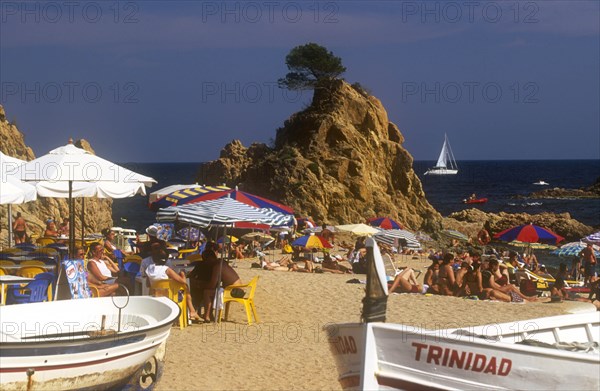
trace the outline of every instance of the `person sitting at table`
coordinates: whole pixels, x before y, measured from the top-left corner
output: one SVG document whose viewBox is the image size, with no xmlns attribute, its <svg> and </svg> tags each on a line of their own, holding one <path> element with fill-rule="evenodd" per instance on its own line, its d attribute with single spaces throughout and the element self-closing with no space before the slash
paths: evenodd
<svg viewBox="0 0 600 391">
<path fill-rule="evenodd" d="M 222 287 L 226 288 L 231 285 L 241 285 L 242 281 L 236 271 L 224 260 L 218 260 L 212 267 L 211 279 L 206 286 L 203 294 L 204 302 L 204 308 L 205 310 L 203 316 L 204 322 L 209 322 L 213 320 L 212 315 L 212 307 L 215 297 L 215 293 L 219 283 L 222 283 Z"/>
<path fill-rule="evenodd" d="M 97 242 L 91 247 L 92 254 L 91 258 L 89 258 L 87 266 L 88 272 L 88 283 L 89 285 L 97 288 L 100 296 L 101 297 L 111 296 L 115 294 L 119 286 L 114 280 L 113 273 L 118 273 L 119 269 L 117 265 L 108 258 L 103 255 L 103 246 Z M 85 255 L 84 248 L 78 247 L 76 251 L 76 259 L 83 259 Z"/>
<path fill-rule="evenodd" d="M 150 284 L 150 286 L 157 281 L 172 280 L 180 283 L 185 286 L 185 291 L 188 309 L 190 313 L 190 319 L 197 321 L 201 319 L 194 307 L 189 288 L 187 284 L 187 279 L 184 271 L 178 273 L 168 266 L 166 264 L 168 256 L 166 250 L 166 244 L 163 242 L 156 242 L 151 245 L 151 255 L 152 263 L 146 268 L 145 273 Z M 154 296 L 161 295 L 164 293 L 157 290 L 151 292 Z"/>
<path fill-rule="evenodd" d="M 69 236 L 69 219 L 70 218 L 66 217 L 64 219 L 63 217 L 63 222 L 59 225 L 58 230 L 57 229 L 59 235 L 65 236 Z"/>
<path fill-rule="evenodd" d="M 44 232 L 44 237 L 54 238 L 58 238 L 60 234 L 57 229 L 55 223 L 56 222 L 52 219 L 50 218 L 46 220 L 46 228 Z"/>
</svg>

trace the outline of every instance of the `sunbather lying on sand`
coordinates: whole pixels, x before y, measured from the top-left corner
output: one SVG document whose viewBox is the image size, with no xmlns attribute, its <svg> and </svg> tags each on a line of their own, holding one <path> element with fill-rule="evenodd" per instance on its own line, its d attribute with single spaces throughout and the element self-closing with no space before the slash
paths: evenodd
<svg viewBox="0 0 600 391">
<path fill-rule="evenodd" d="M 404 293 L 422 293 L 422 286 L 418 284 L 414 271 L 410 268 L 407 268 L 396 276 L 390 288 L 389 287 L 389 292 Z"/>
</svg>

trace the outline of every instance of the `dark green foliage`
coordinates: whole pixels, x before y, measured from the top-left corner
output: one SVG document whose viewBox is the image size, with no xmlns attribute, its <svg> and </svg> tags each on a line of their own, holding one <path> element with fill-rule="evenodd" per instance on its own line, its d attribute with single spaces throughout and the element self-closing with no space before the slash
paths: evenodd
<svg viewBox="0 0 600 391">
<path fill-rule="evenodd" d="M 290 71 L 285 77 L 278 80 L 279 87 L 293 90 L 314 89 L 317 83 L 338 78 L 346 69 L 342 64 L 342 60 L 324 47 L 314 43 L 307 43 L 309 44 L 294 47 L 286 57 L 286 65 Z"/>
<path fill-rule="evenodd" d="M 365 97 L 368 97 L 373 94 L 371 94 L 370 90 L 360 84 L 361 83 L 356 82 L 351 85 L 358 93 Z"/>
<path fill-rule="evenodd" d="M 314 174 L 318 177 L 319 175 L 319 166 L 317 163 L 313 162 L 309 164 L 307 168 Z"/>
</svg>

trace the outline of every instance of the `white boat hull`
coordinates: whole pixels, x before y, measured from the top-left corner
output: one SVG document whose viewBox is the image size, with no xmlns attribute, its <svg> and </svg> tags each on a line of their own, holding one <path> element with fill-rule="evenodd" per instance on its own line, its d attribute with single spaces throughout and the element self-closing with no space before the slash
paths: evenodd
<svg viewBox="0 0 600 391">
<path fill-rule="evenodd" d="M 430 169 L 423 175 L 454 175 L 458 173 L 458 170 L 450 169 Z"/>
<path fill-rule="evenodd" d="M 600 354 L 574 352 L 514 343 L 529 338 L 545 343 L 564 342 L 597 342 L 600 338 L 600 312 L 584 313 L 463 329 L 471 334 L 467 335 L 455 334 L 456 329 L 426 330 L 404 325 L 380 323 L 358 324 L 342 324 L 328 330 L 331 350 L 337 362 L 342 386 L 346 389 L 361 389 L 376 390 L 399 389 L 485 390 L 494 389 L 566 389 L 597 390 L 600 386 Z M 501 336 L 500 340 L 480 337 L 483 336 Z"/>
<path fill-rule="evenodd" d="M 160 374 L 160 363 L 164 354 L 164 344 L 169 335 L 172 323 L 179 313 L 178 306 L 166 298 L 131 297 L 128 305 L 121 312 L 121 332 L 90 336 L 86 331 L 100 330 L 101 316 L 106 314 L 106 328 L 116 330 L 118 326 L 118 310 L 113 304 L 111 298 L 100 298 L 17 305 L 0 307 L 0 390 L 57 390 L 121 388 L 129 383 L 135 389 L 155 384 Z M 149 365 L 154 372 L 150 377 L 140 378 L 144 365 Z M 124 300 L 128 298 L 115 298 L 115 302 Z"/>
</svg>

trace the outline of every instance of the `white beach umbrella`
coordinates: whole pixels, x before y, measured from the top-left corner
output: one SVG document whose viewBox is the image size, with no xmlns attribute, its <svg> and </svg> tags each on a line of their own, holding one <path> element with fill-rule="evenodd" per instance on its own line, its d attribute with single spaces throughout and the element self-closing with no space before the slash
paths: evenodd
<svg viewBox="0 0 600 391">
<path fill-rule="evenodd" d="M 18 167 L 15 175 L 24 181 L 33 182 L 40 196 L 62 198 L 69 198 L 70 230 L 70 254 L 74 249 L 74 216 L 73 197 L 80 197 L 119 198 L 130 197 L 138 194 L 145 195 L 145 187 L 157 182 L 152 178 L 141 175 L 97 156 L 72 144 L 72 140 L 69 140 L 69 144 L 55 149 L 40 157 Z"/>
<path fill-rule="evenodd" d="M 19 204 L 36 200 L 37 194 L 35 187 L 27 183 L 20 181 L 14 174 L 19 166 L 25 163 L 25 161 L 8 156 L 0 152 L 0 204 L 8 204 L 8 242 L 10 248 L 12 241 L 12 204 Z"/>
<path fill-rule="evenodd" d="M 338 225 L 334 227 L 340 231 L 350 232 L 356 235 L 373 235 L 379 232 L 379 230 L 371 226 L 361 223 L 359 224 Z"/>
</svg>

